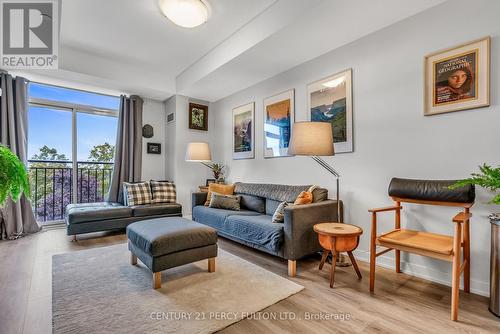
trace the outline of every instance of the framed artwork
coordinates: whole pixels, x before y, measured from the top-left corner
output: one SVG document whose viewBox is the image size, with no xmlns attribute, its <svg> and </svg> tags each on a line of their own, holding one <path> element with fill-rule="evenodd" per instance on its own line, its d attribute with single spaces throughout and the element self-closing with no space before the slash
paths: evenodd
<svg viewBox="0 0 500 334">
<path fill-rule="evenodd" d="M 426 56 L 424 60 L 424 112 L 425 116 L 490 106 L 490 36 L 444 50 L 439 51 Z"/>
<path fill-rule="evenodd" d="M 288 147 L 291 136 L 292 126 L 294 122 L 294 116 L 295 112 L 294 107 L 294 90 L 292 89 L 264 99 L 264 158 L 283 157 L 288 156 Z"/>
<path fill-rule="evenodd" d="M 147 146 L 147 153 L 150 154 L 161 154 L 161 144 L 159 143 L 149 143 L 148 141 Z"/>
<path fill-rule="evenodd" d="M 207 188 L 210 184 L 215 183 L 216 183 L 216 180 L 214 179 L 206 179 L 206 183 L 205 185 Z"/>
<path fill-rule="evenodd" d="M 308 96 L 308 105 L 310 121 L 317 122 L 326 122 L 331 123 L 333 135 L 335 153 L 340 153 L 353 152 L 353 128 L 352 85 L 352 70 L 350 69 L 344 71 L 312 83 L 307 86 Z"/>
<path fill-rule="evenodd" d="M 193 103 L 189 103 L 189 129 L 208 131 L 208 106 Z"/>
<path fill-rule="evenodd" d="M 233 124 L 233 159 L 237 160 L 240 159 L 251 159 L 255 158 L 254 149 L 254 102 L 253 102 L 237 107 L 232 110 Z"/>
</svg>

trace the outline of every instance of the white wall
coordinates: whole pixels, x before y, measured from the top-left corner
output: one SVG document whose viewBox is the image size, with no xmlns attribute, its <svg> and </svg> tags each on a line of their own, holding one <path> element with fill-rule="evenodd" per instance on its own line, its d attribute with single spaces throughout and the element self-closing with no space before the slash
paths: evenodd
<svg viewBox="0 0 500 334">
<path fill-rule="evenodd" d="M 193 130 L 188 128 L 189 115 L 188 110 L 190 102 L 209 105 L 207 101 L 198 100 L 180 95 L 176 95 L 165 102 L 166 113 L 175 112 L 175 122 L 167 124 L 166 143 L 168 147 L 168 153 L 166 157 L 167 162 L 166 164 L 167 168 L 166 175 L 175 182 L 177 191 L 177 200 L 183 207 L 183 215 L 191 215 L 191 193 L 197 191 L 199 186 L 205 184 L 205 180 L 211 176 L 208 168 L 199 163 L 185 162 L 185 154 L 188 143 L 193 142 L 210 142 L 210 134 L 214 129 L 213 112 L 209 106 L 209 122 L 208 131 Z"/>
<path fill-rule="evenodd" d="M 263 98 L 295 87 L 296 120 L 307 120 L 306 84 L 348 68 L 353 68 L 354 122 L 354 152 L 325 158 L 342 174 L 341 197 L 345 204 L 345 222 L 359 225 L 364 231 L 357 253 L 359 259 L 368 261 L 370 223 L 369 208 L 391 204 L 387 194 L 387 188 L 391 177 L 442 179 L 464 178 L 484 162 L 495 165 L 500 164 L 500 130 L 499 83 L 500 27 L 497 14 L 500 10 L 500 2 L 484 0 L 474 1 L 474 14 L 463 18 L 463 8 L 468 8 L 471 2 L 459 0 L 445 3 L 310 61 L 213 104 L 212 113 L 216 114 L 216 126 L 212 136 L 216 149 L 214 156 L 227 164 L 229 181 L 264 182 L 294 184 L 318 184 L 328 188 L 332 197 L 335 190 L 335 180 L 311 160 L 305 157 L 263 159 Z M 492 35 L 491 107 L 428 117 L 423 117 L 423 58 L 426 54 L 482 37 Z M 471 226 L 472 279 L 471 283 L 473 292 L 485 295 L 489 294 L 489 247 L 490 231 L 487 215 L 499 208 L 486 204 L 492 194 L 478 188 Z M 232 161 L 231 109 L 251 101 L 256 101 L 256 159 Z M 410 228 L 453 234 L 451 219 L 458 209 L 404 205 L 403 224 Z M 450 285 L 451 277 L 449 263 L 403 253 L 402 258 L 404 271 Z M 393 266 L 392 254 L 377 259 L 380 265 Z M 391 214 L 387 214 L 387 219 L 378 225 L 382 230 L 391 228 Z M 457 22 L 457 17 L 466 20 Z"/>
<path fill-rule="evenodd" d="M 166 119 L 164 105 L 162 102 L 149 99 L 144 99 L 143 112 L 143 125 L 150 124 L 154 130 L 154 136 L 151 138 L 142 138 L 143 143 L 142 164 L 142 180 L 165 180 L 165 135 Z M 154 143 L 161 143 L 161 154 L 147 154 L 147 142 Z"/>
</svg>

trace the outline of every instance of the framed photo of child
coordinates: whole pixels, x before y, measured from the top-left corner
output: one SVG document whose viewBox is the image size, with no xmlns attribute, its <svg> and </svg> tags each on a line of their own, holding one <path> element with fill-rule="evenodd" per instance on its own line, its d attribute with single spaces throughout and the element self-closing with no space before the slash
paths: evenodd
<svg viewBox="0 0 500 334">
<path fill-rule="evenodd" d="M 487 37 L 428 55 L 424 58 L 425 83 L 424 114 L 426 116 L 462 110 L 485 107 L 490 105 L 490 37 Z"/>
</svg>

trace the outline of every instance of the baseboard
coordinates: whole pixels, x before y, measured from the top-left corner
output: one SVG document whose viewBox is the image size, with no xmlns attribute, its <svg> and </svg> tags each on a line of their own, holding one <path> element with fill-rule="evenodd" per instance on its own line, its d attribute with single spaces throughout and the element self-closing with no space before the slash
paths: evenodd
<svg viewBox="0 0 500 334">
<path fill-rule="evenodd" d="M 411 263 L 401 260 L 401 271 L 407 274 L 448 286 L 451 286 L 451 273 L 441 271 L 428 268 L 429 267 Z M 483 296 L 489 297 L 489 283 L 487 282 L 471 279 L 471 292 Z M 377 266 L 395 270 L 395 262 L 394 258 L 386 255 L 377 257 Z M 369 251 L 361 250 L 358 249 L 353 252 L 357 259 L 369 263 L 370 260 Z M 463 282 L 461 282 L 461 287 L 463 287 Z"/>
</svg>

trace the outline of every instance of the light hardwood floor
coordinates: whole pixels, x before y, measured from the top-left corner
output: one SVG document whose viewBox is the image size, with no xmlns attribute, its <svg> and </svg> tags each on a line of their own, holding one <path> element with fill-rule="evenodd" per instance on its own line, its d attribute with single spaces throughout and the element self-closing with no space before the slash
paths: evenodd
<svg viewBox="0 0 500 334">
<path fill-rule="evenodd" d="M 459 322 L 449 321 L 450 288 L 378 267 L 375 294 L 370 295 L 368 285 L 369 279 L 368 264 L 358 261 L 364 278 L 359 282 L 352 268 L 337 268 L 334 288 L 330 290 L 328 281 L 329 265 L 325 265 L 322 272 L 318 272 L 319 256 L 312 256 L 298 262 L 297 277 L 291 279 L 306 288 L 301 292 L 265 309 L 260 315 L 261 319 L 246 319 L 225 329 L 221 333 L 400 333 L 500 333 L 500 320 L 487 311 L 487 298 L 460 292 Z M 51 269 L 51 255 L 74 251 L 126 242 L 126 235 L 118 233 L 104 233 L 81 236 L 77 243 L 71 242 L 63 227 L 57 227 L 14 241 L 0 241 L 0 334 L 21 333 L 51 333 Z M 219 244 L 220 248 L 287 278 L 287 262 L 221 238 Z M 351 320 L 304 320 L 308 313 L 314 315 L 349 314 Z M 303 320 L 272 320 L 264 319 L 270 315 L 293 316 Z"/>
</svg>

